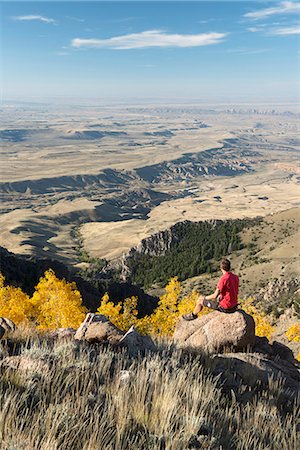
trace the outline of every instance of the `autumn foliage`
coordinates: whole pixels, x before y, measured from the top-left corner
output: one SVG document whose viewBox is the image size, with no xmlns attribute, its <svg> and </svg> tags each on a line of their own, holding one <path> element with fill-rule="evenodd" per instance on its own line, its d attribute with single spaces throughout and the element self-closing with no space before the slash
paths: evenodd
<svg viewBox="0 0 300 450">
<path fill-rule="evenodd" d="M 154 336 L 170 336 L 173 334 L 176 322 L 181 315 L 193 309 L 196 300 L 199 294 L 193 291 L 189 296 L 181 298 L 182 288 L 181 284 L 175 276 L 165 288 L 165 293 L 161 296 L 157 307 L 151 315 L 147 315 L 142 318 L 138 318 L 137 303 L 137 297 L 131 297 L 122 302 L 115 304 L 110 300 L 108 294 L 104 294 L 97 312 L 108 317 L 111 322 L 123 330 L 127 330 L 133 325 L 143 334 L 150 334 Z M 206 307 L 201 314 L 210 312 Z"/>
<path fill-rule="evenodd" d="M 25 323 L 31 321 L 34 316 L 34 309 L 31 300 L 28 295 L 23 292 L 20 288 L 16 288 L 12 286 L 5 286 L 5 280 L 4 276 L 0 272 L 0 316 L 9 318 L 10 319 L 17 324 L 21 323 Z"/>
<path fill-rule="evenodd" d="M 295 323 L 287 330 L 286 335 L 289 341 L 298 342 L 300 342 L 300 323 Z"/>
<path fill-rule="evenodd" d="M 84 319 L 87 310 L 82 304 L 82 299 L 75 283 L 58 279 L 52 270 L 47 270 L 36 287 L 34 293 L 31 298 L 19 288 L 4 285 L 4 278 L 0 273 L 0 316 L 8 317 L 17 324 L 24 323 L 33 323 L 41 330 L 70 327 L 77 328 Z M 143 334 L 150 334 L 154 336 L 163 336 L 168 337 L 172 336 L 178 318 L 184 314 L 193 310 L 200 293 L 194 290 L 188 295 L 182 296 L 182 286 L 176 276 L 170 280 L 165 289 L 165 293 L 161 296 L 157 307 L 152 314 L 139 318 L 137 307 L 137 297 L 131 297 L 115 304 L 106 293 L 102 298 L 97 312 L 106 316 L 118 327 L 123 330 L 127 330 L 133 325 Z M 254 317 L 257 335 L 270 338 L 274 330 L 267 316 L 257 310 L 250 298 L 241 302 L 244 310 Z M 300 341 L 300 325 L 296 324 L 287 331 L 288 340 Z M 204 307 L 200 315 L 207 314 L 210 310 Z"/>
<path fill-rule="evenodd" d="M 53 271 L 51 269 L 46 271 L 44 277 L 41 278 L 31 299 L 35 312 L 35 318 L 40 329 L 53 329 L 70 327 L 77 328 L 84 319 L 87 312 L 87 310 L 82 304 L 82 300 L 80 292 L 77 290 L 76 283 L 58 279 Z"/>
<path fill-rule="evenodd" d="M 252 297 L 240 303 L 246 312 L 252 316 L 255 322 L 255 333 L 256 335 L 261 337 L 266 336 L 269 340 L 274 332 L 274 328 L 271 324 L 270 321 L 267 316 L 263 313 L 258 311 L 256 307 L 254 306 Z"/>
<path fill-rule="evenodd" d="M 42 330 L 51 329 L 56 329 L 62 327 L 72 327 L 77 328 L 84 319 L 87 310 L 82 304 L 81 296 L 74 283 L 70 283 L 65 280 L 58 279 L 52 270 L 47 270 L 39 282 L 32 297 L 31 298 L 19 288 L 4 285 L 4 277 L 0 275 L 0 315 L 13 320 L 16 324 L 34 322 L 37 327 Z"/>
<path fill-rule="evenodd" d="M 137 308 L 137 297 L 128 298 L 122 302 L 115 304 L 109 299 L 109 295 L 107 293 L 103 296 L 99 307 L 96 313 L 102 314 L 109 318 L 111 322 L 121 329 L 128 330 L 132 325 L 136 325 L 137 321 L 138 321 L 137 317 L 138 313 Z"/>
</svg>

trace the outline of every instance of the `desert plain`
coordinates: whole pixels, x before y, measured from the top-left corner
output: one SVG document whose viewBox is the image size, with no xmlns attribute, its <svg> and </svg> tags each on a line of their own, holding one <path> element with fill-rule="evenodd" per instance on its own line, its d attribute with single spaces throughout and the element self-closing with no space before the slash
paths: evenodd
<svg viewBox="0 0 300 450">
<path fill-rule="evenodd" d="M 101 104 L 95 103 L 82 105 L 22 104 L 3 104 L 1 111 L 1 177 L 0 192 L 1 198 L 0 245 L 16 253 L 59 259 L 73 265 L 81 264 L 78 255 L 78 235 L 82 247 L 91 257 L 112 260 L 119 258 L 142 239 L 183 220 L 225 219 L 264 216 L 291 209 L 297 217 L 300 200 L 299 135 L 299 111 L 292 105 L 259 105 L 254 108 L 248 105 L 160 104 Z"/>
</svg>

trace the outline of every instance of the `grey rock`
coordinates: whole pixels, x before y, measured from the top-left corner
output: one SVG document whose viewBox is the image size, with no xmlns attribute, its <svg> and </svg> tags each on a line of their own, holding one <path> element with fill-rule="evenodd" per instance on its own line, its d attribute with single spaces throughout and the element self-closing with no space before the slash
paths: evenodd
<svg viewBox="0 0 300 450">
<path fill-rule="evenodd" d="M 77 340 L 84 340 L 91 343 L 102 343 L 107 342 L 111 344 L 118 344 L 121 339 L 125 333 L 114 325 L 103 315 L 99 314 L 88 313 L 84 321 L 80 326 L 73 337 Z"/>
<path fill-rule="evenodd" d="M 142 336 L 132 327 L 125 333 L 109 321 L 106 316 L 99 314 L 94 314 L 88 313 L 85 320 L 77 330 L 74 337 L 77 340 L 83 340 L 90 343 L 108 343 L 120 347 L 125 347 L 128 349 L 130 356 L 136 356 L 140 353 L 144 353 L 148 351 L 153 351 L 156 347 L 150 336 Z"/>
<path fill-rule="evenodd" d="M 137 356 L 139 353 L 143 354 L 150 351 L 155 351 L 156 347 L 153 341 L 150 336 L 143 336 L 138 333 L 132 326 L 120 340 L 119 344 L 128 348 L 129 353 L 133 356 Z"/>
<path fill-rule="evenodd" d="M 293 304 L 293 299 L 300 298 L 300 278 L 295 277 L 291 279 L 276 279 L 272 280 L 264 287 L 259 290 L 254 296 L 256 302 L 261 305 L 265 308 L 266 304 L 270 310 L 276 306 L 281 307 L 278 309 L 282 309 L 282 303 L 284 299 L 286 304 L 285 308 L 289 307 Z"/>
<path fill-rule="evenodd" d="M 206 352 L 215 352 L 225 347 L 232 347 L 235 349 L 242 349 L 255 344 L 255 324 L 253 318 L 243 310 L 239 310 L 234 313 L 228 314 L 216 311 L 210 313 L 192 321 L 187 321 L 182 318 L 177 322 L 175 332 L 173 338 L 175 342 L 178 346 L 185 346 L 198 348 Z"/>
<path fill-rule="evenodd" d="M 278 357 L 274 357 L 274 359 L 266 355 L 255 353 L 240 353 L 217 354 L 213 356 L 212 365 L 212 370 L 216 375 L 225 373 L 229 374 L 234 374 L 235 378 L 239 378 L 243 384 L 253 387 L 257 386 L 259 384 L 266 386 L 270 383 L 270 380 L 282 380 L 285 387 L 290 389 L 295 393 L 299 392 L 300 382 L 300 370 L 296 365 L 285 360 L 282 360 Z"/>
<path fill-rule="evenodd" d="M 17 328 L 13 321 L 7 318 L 1 317 L 0 320 L 0 339 L 6 334 L 4 333 L 14 332 L 16 329 Z"/>
<path fill-rule="evenodd" d="M 49 337 L 54 339 L 57 340 L 66 340 L 73 339 L 75 335 L 76 331 L 75 329 L 71 328 L 59 328 L 49 333 Z"/>
</svg>

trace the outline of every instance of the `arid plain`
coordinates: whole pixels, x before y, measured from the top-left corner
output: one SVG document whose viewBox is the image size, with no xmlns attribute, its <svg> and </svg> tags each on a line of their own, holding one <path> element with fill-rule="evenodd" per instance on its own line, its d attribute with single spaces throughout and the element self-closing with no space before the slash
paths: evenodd
<svg viewBox="0 0 300 450">
<path fill-rule="evenodd" d="M 2 106 L 0 135 L 1 141 L 1 229 L 0 244 L 12 252 L 57 258 L 72 264 L 78 264 L 78 235 L 86 252 L 93 257 L 112 259 L 119 257 L 142 239 L 179 221 L 186 220 L 195 221 L 216 218 L 220 219 L 265 216 L 276 212 L 299 207 L 300 200 L 299 137 L 299 113 L 290 105 L 262 105 L 255 108 L 245 105 L 229 106 L 187 105 L 106 105 L 64 106 L 24 104 L 20 105 L 7 104 Z"/>
</svg>

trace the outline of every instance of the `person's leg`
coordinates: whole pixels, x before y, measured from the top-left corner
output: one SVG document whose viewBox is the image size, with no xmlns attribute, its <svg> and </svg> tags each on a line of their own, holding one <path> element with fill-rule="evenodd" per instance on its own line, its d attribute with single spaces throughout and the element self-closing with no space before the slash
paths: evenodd
<svg viewBox="0 0 300 450">
<path fill-rule="evenodd" d="M 213 310 L 218 310 L 219 306 L 219 300 L 204 300 L 203 297 L 200 297 L 196 304 L 196 305 L 193 312 L 182 316 L 184 320 L 194 320 L 196 319 L 198 314 L 202 311 L 203 307 L 207 307 Z"/>
<path fill-rule="evenodd" d="M 193 312 L 194 315 L 196 316 L 202 311 L 203 307 L 203 301 L 201 297 L 200 297 L 197 302 Z"/>
<path fill-rule="evenodd" d="M 193 312 L 188 314 L 185 314 L 182 316 L 184 320 L 192 320 L 196 319 L 198 314 L 203 308 L 203 302 L 202 297 L 199 297 L 198 301 L 197 302 Z"/>
</svg>

